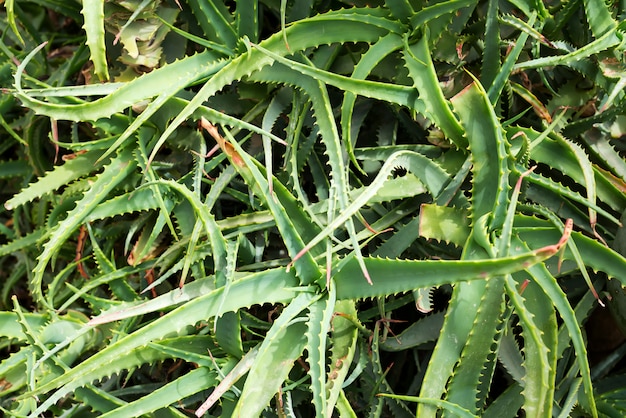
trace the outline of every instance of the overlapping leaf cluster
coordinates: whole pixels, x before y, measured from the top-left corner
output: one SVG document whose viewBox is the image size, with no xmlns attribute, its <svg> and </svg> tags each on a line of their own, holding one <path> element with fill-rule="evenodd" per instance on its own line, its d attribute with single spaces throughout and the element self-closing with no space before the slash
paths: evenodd
<svg viewBox="0 0 626 418">
<path fill-rule="evenodd" d="M 2 136 L 0 176 L 4 181 L 0 260 L 4 273 L 0 330 L 5 357 L 0 364 L 0 406 L 11 416 L 61 415 L 66 416 L 323 416 L 517 416 L 588 415 L 619 416 L 624 413 L 622 374 L 624 349 L 614 347 L 591 368 L 583 324 L 593 315 L 610 315 L 626 329 L 624 233 L 620 218 L 626 207 L 626 168 L 619 145 L 623 137 L 626 75 L 624 9 L 595 0 L 554 4 L 456 0 L 428 3 L 407 0 L 343 3 L 241 1 L 225 4 L 219 1 L 20 2 L 6 1 L 2 45 Z"/>
</svg>

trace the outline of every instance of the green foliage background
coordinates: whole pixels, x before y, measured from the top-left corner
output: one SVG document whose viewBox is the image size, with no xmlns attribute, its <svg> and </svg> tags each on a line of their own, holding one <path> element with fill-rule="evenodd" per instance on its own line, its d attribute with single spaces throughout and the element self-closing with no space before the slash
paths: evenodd
<svg viewBox="0 0 626 418">
<path fill-rule="evenodd" d="M 329 1 L 107 1 L 5 0 L 0 41 L 1 124 L 0 301 L 0 407 L 7 416 L 321 416 L 531 416 L 621 416 L 625 415 L 626 233 L 620 220 L 626 208 L 626 166 L 623 155 L 626 126 L 626 46 L 623 2 L 594 0 L 562 2 L 448 0 Z"/>
</svg>

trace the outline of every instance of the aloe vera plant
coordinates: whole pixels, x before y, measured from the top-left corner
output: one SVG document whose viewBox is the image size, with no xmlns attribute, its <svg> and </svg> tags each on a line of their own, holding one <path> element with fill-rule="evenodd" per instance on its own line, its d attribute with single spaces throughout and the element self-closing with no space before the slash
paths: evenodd
<svg viewBox="0 0 626 418">
<path fill-rule="evenodd" d="M 296 2 L 191 0 L 184 2 L 119 1 L 39 2 L 35 5 L 7 0 L 2 41 L 2 125 L 4 140 L 0 176 L 6 180 L 0 259 L 7 272 L 1 295 L 0 407 L 10 416 L 360 416 L 619 416 L 625 412 L 619 366 L 625 356 L 623 346 L 591 364 L 584 323 L 602 311 L 624 327 L 623 287 L 626 283 L 622 217 L 626 207 L 626 167 L 619 141 L 623 137 L 626 69 L 624 9 L 595 0 L 567 3 L 444 1 Z M 78 42 L 70 26 L 49 37 L 43 7 L 81 28 Z"/>
</svg>

